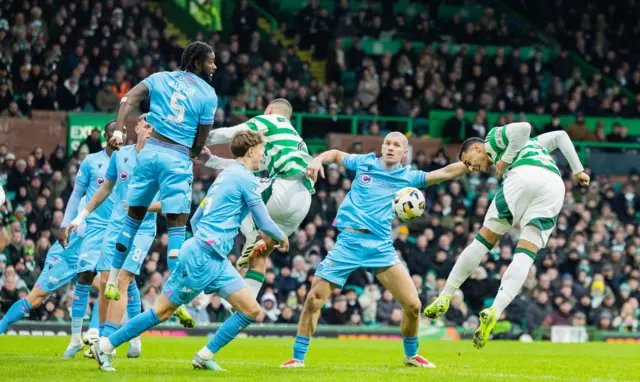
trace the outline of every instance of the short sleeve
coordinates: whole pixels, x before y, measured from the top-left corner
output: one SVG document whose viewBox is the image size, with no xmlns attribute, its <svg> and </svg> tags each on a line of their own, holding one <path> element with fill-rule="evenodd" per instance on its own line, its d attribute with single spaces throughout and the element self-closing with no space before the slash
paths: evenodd
<svg viewBox="0 0 640 382">
<path fill-rule="evenodd" d="M 425 188 L 427 185 L 427 172 L 426 172 L 419 170 L 410 170 L 412 171 L 408 171 L 408 180 L 411 186 L 412 187 L 421 188 Z"/>
<path fill-rule="evenodd" d="M 89 158 L 85 158 L 85 159 L 81 164 L 79 169 L 77 173 L 75 182 L 80 185 L 85 186 L 89 184 L 91 175 L 91 167 Z"/>
<path fill-rule="evenodd" d="M 352 154 L 346 154 L 343 159 L 342 164 L 346 169 L 354 171 L 356 170 L 358 166 L 362 161 L 366 159 L 366 155 Z"/>
<path fill-rule="evenodd" d="M 108 168 L 104 177 L 108 180 L 112 182 L 116 180 L 117 180 L 118 173 L 117 166 L 117 151 L 114 151 L 111 156 Z"/>
<path fill-rule="evenodd" d="M 256 177 L 248 173 L 242 176 L 239 189 L 246 203 L 250 206 L 262 202 L 261 188 L 258 183 Z"/>
<path fill-rule="evenodd" d="M 160 77 L 161 76 L 163 72 L 157 72 L 146 78 L 141 82 L 148 88 L 150 94 L 153 93 L 154 88 L 157 81 L 159 81 Z"/>
<path fill-rule="evenodd" d="M 213 124 L 218 102 L 217 95 L 213 92 L 205 96 L 207 98 L 203 102 L 203 109 L 200 116 L 199 124 L 204 125 Z"/>
</svg>

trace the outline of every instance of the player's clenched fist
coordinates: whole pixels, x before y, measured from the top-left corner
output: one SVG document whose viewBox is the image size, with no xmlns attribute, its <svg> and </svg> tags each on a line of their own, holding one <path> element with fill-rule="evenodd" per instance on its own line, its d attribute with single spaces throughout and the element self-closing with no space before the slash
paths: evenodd
<svg viewBox="0 0 640 382">
<path fill-rule="evenodd" d="M 575 178 L 580 185 L 583 186 L 588 186 L 590 182 L 590 176 L 588 175 L 584 172 L 580 172 L 580 173 L 575 174 Z"/>
</svg>

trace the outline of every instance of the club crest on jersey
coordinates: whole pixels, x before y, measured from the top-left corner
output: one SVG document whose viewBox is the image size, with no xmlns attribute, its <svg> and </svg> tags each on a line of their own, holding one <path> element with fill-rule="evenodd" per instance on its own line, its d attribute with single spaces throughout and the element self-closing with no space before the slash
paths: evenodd
<svg viewBox="0 0 640 382">
<path fill-rule="evenodd" d="M 363 174 L 361 177 L 361 182 L 365 184 L 367 184 L 371 182 L 372 178 L 369 174 Z"/>
<path fill-rule="evenodd" d="M 105 180 L 103 179 L 105 178 L 100 177 L 96 179 L 96 183 L 98 186 L 102 186 L 103 185 Z"/>
<path fill-rule="evenodd" d="M 127 172 L 126 171 L 122 171 L 119 173 L 119 177 L 121 181 L 126 181 L 128 176 Z"/>
</svg>

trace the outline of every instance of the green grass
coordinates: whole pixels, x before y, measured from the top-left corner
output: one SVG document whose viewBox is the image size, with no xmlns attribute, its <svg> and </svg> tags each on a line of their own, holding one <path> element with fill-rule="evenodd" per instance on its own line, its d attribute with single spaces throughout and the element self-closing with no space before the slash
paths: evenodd
<svg viewBox="0 0 640 382">
<path fill-rule="evenodd" d="M 419 352 L 437 365 L 437 369 L 418 369 L 404 367 L 402 363 L 402 342 L 395 340 L 358 340 L 312 339 L 305 369 L 279 369 L 279 365 L 291 357 L 293 339 L 238 338 L 217 355 L 217 359 L 228 372 L 218 373 L 192 369 L 190 362 L 192 355 L 206 343 L 206 337 L 171 338 L 143 337 L 143 353 L 141 359 L 131 360 L 125 358 L 126 345 L 122 346 L 114 363 L 116 373 L 105 373 L 98 370 L 96 361 L 84 359 L 80 353 L 74 360 L 64 361 L 59 358 L 69 342 L 69 337 L 24 337 L 0 336 L 0 380 L 74 381 L 101 380 L 125 381 L 134 380 L 168 380 L 185 381 L 211 379 L 290 381 L 388 381 L 411 380 L 448 381 L 494 381 L 498 380 L 527 381 L 553 380 L 558 381 L 625 381 L 640 380 L 640 349 L 638 344 L 608 344 L 604 343 L 570 344 L 528 343 L 490 341 L 482 351 L 475 350 L 470 341 L 422 341 Z"/>
</svg>

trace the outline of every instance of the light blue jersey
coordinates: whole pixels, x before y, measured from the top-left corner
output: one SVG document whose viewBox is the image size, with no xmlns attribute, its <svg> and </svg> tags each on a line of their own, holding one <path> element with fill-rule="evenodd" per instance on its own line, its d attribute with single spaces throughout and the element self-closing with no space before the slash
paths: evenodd
<svg viewBox="0 0 640 382">
<path fill-rule="evenodd" d="M 322 278 L 342 288 L 351 273 L 360 268 L 374 272 L 402 263 L 397 256 L 390 236 L 393 217 L 392 202 L 395 192 L 404 187 L 426 187 L 426 173 L 402 166 L 389 169 L 384 168 L 380 159 L 373 154 L 361 155 L 349 154 L 344 157 L 342 165 L 346 168 L 356 172 L 352 187 L 340 207 L 334 225 L 341 230 L 335 245 L 318 267 L 315 276 Z M 344 230 L 348 228 L 355 229 L 358 231 Z"/>
<path fill-rule="evenodd" d="M 86 200 L 90 200 L 97 191 L 104 183 L 107 170 L 109 166 L 110 159 L 105 150 L 93 154 L 89 154 L 81 164 L 76 177 L 76 184 L 85 189 Z M 116 195 L 114 193 L 86 218 L 86 223 L 88 227 L 106 227 L 109 223 Z"/>
<path fill-rule="evenodd" d="M 379 157 L 372 153 L 365 155 L 348 154 L 344 157 L 342 165 L 346 168 L 356 172 L 356 176 L 352 184 L 352 188 L 346 196 L 339 209 L 334 224 L 338 229 L 351 228 L 362 230 L 366 230 L 381 239 L 389 239 L 391 234 L 391 224 L 394 216 L 392 208 L 392 202 L 395 192 L 405 187 L 413 187 L 422 188 L 426 187 L 426 172 L 411 169 L 410 167 L 400 166 L 390 169 L 384 168 Z"/>
<path fill-rule="evenodd" d="M 109 229 L 113 229 L 119 231 L 123 225 L 125 217 L 127 213 L 124 204 L 120 201 L 126 201 L 128 196 L 129 184 L 134 174 L 136 163 L 137 154 L 136 145 L 129 145 L 123 147 L 118 151 L 113 152 L 105 177 L 109 182 L 116 182 L 115 188 L 113 194 L 115 198 L 114 204 L 109 225 Z M 156 223 L 157 213 L 147 213 L 138 231 L 138 235 L 144 235 L 155 236 L 156 232 Z"/>
<path fill-rule="evenodd" d="M 233 246 L 234 239 L 237 235 L 242 222 L 248 214 L 251 206 L 263 203 L 259 185 L 257 179 L 243 164 L 236 162 L 220 173 L 209 189 L 203 206 L 201 206 L 203 215 L 193 228 L 195 232 L 194 236 L 212 246 L 216 253 L 225 257 L 229 253 Z"/>
<path fill-rule="evenodd" d="M 148 88 L 151 102 L 150 107 L 150 112 L 146 119 L 160 135 L 188 148 L 192 148 L 199 124 L 212 124 L 217 106 L 217 95 L 211 85 L 195 74 L 181 71 L 173 72 L 158 72 L 148 77 L 142 81 Z"/>
</svg>

